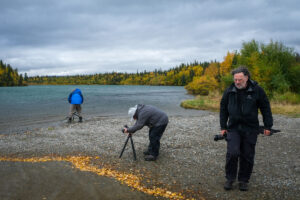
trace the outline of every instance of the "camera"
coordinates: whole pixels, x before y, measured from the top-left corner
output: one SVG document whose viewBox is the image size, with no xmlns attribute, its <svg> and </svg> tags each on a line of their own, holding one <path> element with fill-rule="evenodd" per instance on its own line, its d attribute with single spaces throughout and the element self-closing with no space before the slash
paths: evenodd
<svg viewBox="0 0 300 200">
<path fill-rule="evenodd" d="M 225 132 L 224 135 L 220 134 L 214 136 L 214 141 L 222 140 L 225 139 L 226 140 L 227 135 Z"/>
<path fill-rule="evenodd" d="M 127 124 L 126 126 L 125 124 L 123 129 L 122 127 L 122 132 L 124 133 L 125 132 L 125 128 L 128 128 Z"/>
</svg>

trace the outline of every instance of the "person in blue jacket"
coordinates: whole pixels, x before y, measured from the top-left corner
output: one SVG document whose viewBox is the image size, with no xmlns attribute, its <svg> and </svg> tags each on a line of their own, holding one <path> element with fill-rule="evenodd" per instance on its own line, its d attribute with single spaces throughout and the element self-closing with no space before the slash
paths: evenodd
<svg viewBox="0 0 300 200">
<path fill-rule="evenodd" d="M 74 90 L 69 94 L 68 101 L 71 105 L 70 110 L 68 122 L 70 122 L 72 121 L 72 117 L 75 112 L 77 112 L 79 118 L 79 122 L 82 122 L 81 109 L 81 104 L 83 103 L 84 99 L 80 89 L 77 88 Z"/>
</svg>

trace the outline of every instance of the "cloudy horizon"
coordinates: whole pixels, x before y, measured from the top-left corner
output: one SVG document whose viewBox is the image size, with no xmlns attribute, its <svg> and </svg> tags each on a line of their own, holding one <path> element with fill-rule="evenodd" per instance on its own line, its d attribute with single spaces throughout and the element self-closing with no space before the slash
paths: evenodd
<svg viewBox="0 0 300 200">
<path fill-rule="evenodd" d="M 300 52 L 300 26 L 299 22 L 300 17 L 299 4 L 296 0 L 276 1 L 267 0 L 239 1 L 206 0 L 202 1 L 193 0 L 181 1 L 155 0 L 151 1 L 133 0 L 124 1 L 120 0 L 88 0 L 84 1 L 74 0 L 61 1 L 57 0 L 46 1 L 32 0 L 1 0 L 0 5 L 0 56 L 0 60 L 18 69 L 19 73 L 26 73 L 30 76 L 41 75 L 65 75 L 88 74 L 111 72 L 132 72 L 158 69 L 167 70 L 182 63 L 201 62 L 214 60 L 221 61 L 226 54 L 240 49 L 243 42 L 254 40 L 267 44 L 272 40 L 281 42 L 288 47 L 294 48 L 295 52 Z"/>
</svg>

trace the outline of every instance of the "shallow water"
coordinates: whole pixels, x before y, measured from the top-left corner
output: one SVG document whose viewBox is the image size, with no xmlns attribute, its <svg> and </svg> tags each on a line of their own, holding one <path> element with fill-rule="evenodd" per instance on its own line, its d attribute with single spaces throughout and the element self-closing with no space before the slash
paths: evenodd
<svg viewBox="0 0 300 200">
<path fill-rule="evenodd" d="M 72 167 L 69 163 L 57 162 L 33 163 L 11 162 L 0 162 L 0 174 L 2 178 L 0 180 L 0 199 L 47 199 L 68 199 L 77 200 L 81 199 L 98 200 L 98 199 L 105 200 L 136 199 L 152 200 L 163 199 L 148 195 L 138 191 L 134 191 L 126 185 L 121 184 L 113 179 L 107 177 L 99 176 L 96 174 L 72 169 Z"/>
<path fill-rule="evenodd" d="M 198 115 L 201 111 L 186 110 L 180 107 L 180 102 L 183 100 L 193 98 L 193 96 L 187 94 L 183 87 L 173 86 L 130 86 L 108 85 L 84 85 L 76 86 L 72 85 L 54 86 L 38 86 L 16 87 L 0 87 L 0 109 L 2 114 L 0 116 L 0 133 L 7 133 L 16 131 L 24 127 L 37 127 L 42 124 L 47 124 L 64 121 L 69 111 L 69 104 L 67 100 L 69 94 L 73 89 L 78 88 L 82 91 L 84 98 L 83 110 L 82 112 L 84 119 L 86 119 L 97 116 L 127 116 L 128 108 L 139 103 L 153 105 L 165 111 L 169 116 L 180 115 Z"/>
</svg>

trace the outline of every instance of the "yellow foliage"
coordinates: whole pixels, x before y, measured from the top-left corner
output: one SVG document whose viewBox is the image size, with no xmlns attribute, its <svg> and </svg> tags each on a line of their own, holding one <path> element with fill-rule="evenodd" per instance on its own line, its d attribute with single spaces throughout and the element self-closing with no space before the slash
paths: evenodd
<svg viewBox="0 0 300 200">
<path fill-rule="evenodd" d="M 233 59 L 234 57 L 234 53 L 231 53 L 227 52 L 227 54 L 224 58 L 224 60 L 220 65 L 220 75 L 223 76 L 229 74 L 231 70 L 232 66 Z"/>
<path fill-rule="evenodd" d="M 197 76 L 201 76 L 203 72 L 203 67 L 202 67 L 199 65 L 192 67 L 192 71 L 193 70 L 195 74 L 193 75 Z"/>
<path fill-rule="evenodd" d="M 218 86 L 218 84 L 217 80 L 213 77 L 205 75 L 203 76 L 198 76 L 193 78 L 193 81 L 186 86 L 185 85 L 185 89 L 187 89 L 189 93 L 193 94 L 208 95 L 210 91 L 211 91 L 215 90 Z"/>
<path fill-rule="evenodd" d="M 171 192 L 166 189 L 158 187 L 148 188 L 142 184 L 142 176 L 125 172 L 121 172 L 114 170 L 109 167 L 98 168 L 91 163 L 91 159 L 97 159 L 100 157 L 78 156 L 56 157 L 51 157 L 47 156 L 45 157 L 21 158 L 16 158 L 0 157 L 0 161 L 24 162 L 30 162 L 34 163 L 39 162 L 62 161 L 70 162 L 78 169 L 82 171 L 93 172 L 100 176 L 104 176 L 113 178 L 119 181 L 123 184 L 125 184 L 137 190 L 145 193 L 150 195 L 159 196 L 170 199 L 186 199 L 181 193 Z"/>
<path fill-rule="evenodd" d="M 206 68 L 204 75 L 216 78 L 219 74 L 219 70 L 218 63 L 213 62 L 207 67 L 209 68 Z"/>
</svg>

